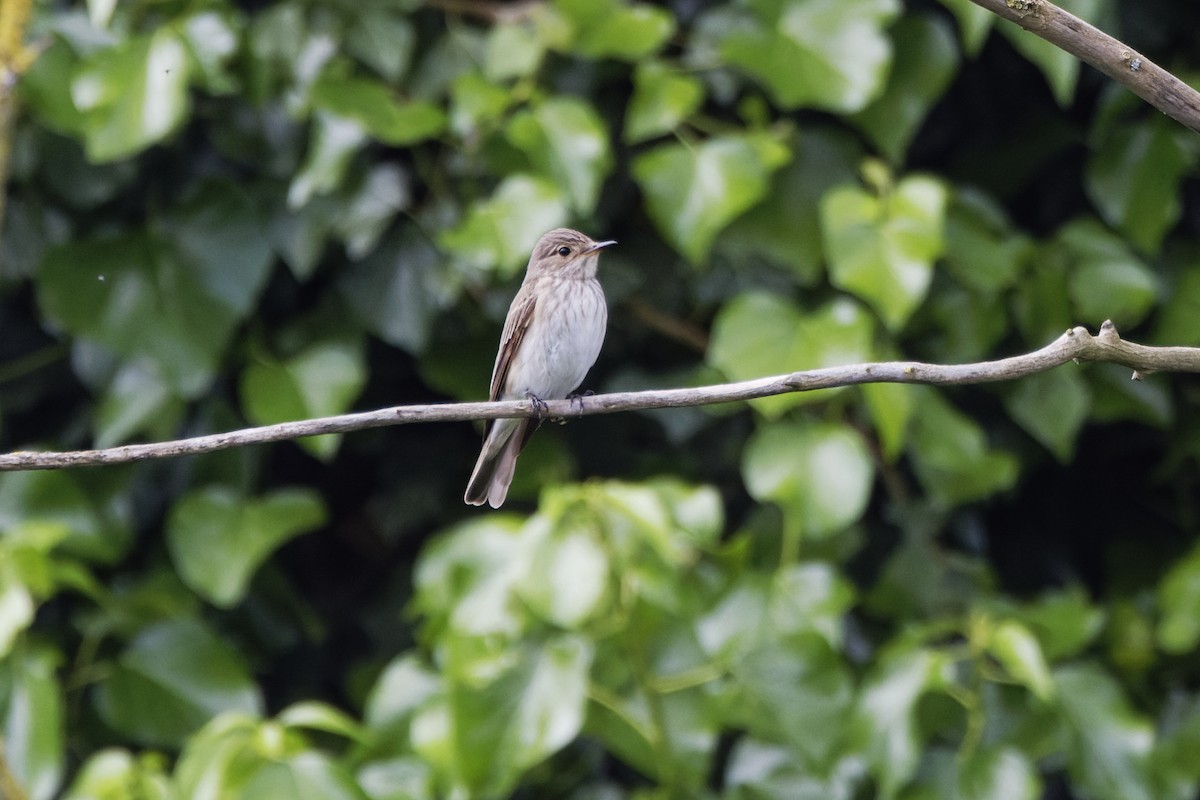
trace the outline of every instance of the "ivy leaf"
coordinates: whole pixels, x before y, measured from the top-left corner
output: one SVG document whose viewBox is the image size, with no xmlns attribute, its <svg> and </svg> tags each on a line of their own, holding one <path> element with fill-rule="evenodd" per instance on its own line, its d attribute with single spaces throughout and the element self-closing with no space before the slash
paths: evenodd
<svg viewBox="0 0 1200 800">
<path fill-rule="evenodd" d="M 163 26 L 155 34 L 130 39 L 116 46 L 95 52 L 80 68 L 71 85 L 71 94 L 75 105 L 84 114 L 83 129 L 88 158 L 96 162 L 113 161 L 128 157 L 165 138 L 183 122 L 190 109 L 188 94 L 189 62 L 184 44 L 171 26 Z"/>
<path fill-rule="evenodd" d="M 465 219 L 440 237 L 439 243 L 475 268 L 497 270 L 502 277 L 511 276 L 526 264 L 533 247 L 542 234 L 565 223 L 568 216 L 567 198 L 556 185 L 540 177 L 516 173 L 504 179 L 490 198 L 472 205 Z"/>
<path fill-rule="evenodd" d="M 656 225 L 673 247 L 695 264 L 705 261 L 716 237 L 725 226 L 764 197 L 768 188 L 770 174 L 790 159 L 789 149 L 777 139 L 765 134 L 718 136 L 695 146 L 680 144 L 663 145 L 637 157 L 632 166 L 634 176 L 644 192 L 649 212 Z"/>
<path fill-rule="evenodd" d="M 913 176 L 905 179 L 879 198 L 858 187 L 842 186 L 831 190 L 822 201 L 820 218 L 830 264 L 830 276 L 834 284 L 858 296 L 873 306 L 890 330 L 899 330 L 925 297 L 932 280 L 933 263 L 943 250 L 943 226 L 948 192 L 940 181 L 929 177 Z"/>
<path fill-rule="evenodd" d="M 282 361 L 259 360 L 246 368 L 240 383 L 240 399 L 248 418 L 258 426 L 344 413 L 361 392 L 366 380 L 365 356 L 361 342 L 331 341 L 317 343 Z M 341 437 L 336 434 L 299 439 L 298 444 L 318 458 L 328 460 L 335 454 Z"/>
<path fill-rule="evenodd" d="M 1094 148 L 1087 167 L 1085 186 L 1089 198 L 1107 222 L 1117 228 L 1134 244 L 1146 253 L 1158 253 L 1165 233 L 1179 220 L 1181 213 L 1179 186 L 1184 176 L 1194 167 L 1198 151 L 1188 138 L 1180 136 L 1173 122 L 1156 115 L 1139 123 L 1113 124 L 1099 146 Z"/>
<path fill-rule="evenodd" d="M 214 604 L 224 608 L 231 608 L 244 598 L 253 573 L 279 546 L 296 536 L 320 526 L 325 521 L 325 510 L 318 496 L 311 491 L 295 489 L 279 490 L 258 498 L 248 500 L 223 487 L 210 487 L 189 493 L 174 505 L 167 523 L 167 540 L 176 569 L 185 583 Z"/>
<path fill-rule="evenodd" d="M 1100 667 L 1086 663 L 1060 668 L 1054 674 L 1060 708 L 1070 736 L 1067 752 L 1067 766 L 1072 779 L 1081 791 L 1100 800 L 1149 800 L 1160 795 L 1154 791 L 1151 781 L 1151 754 L 1155 727 L 1133 711 L 1115 679 Z"/>
<path fill-rule="evenodd" d="M 576 214 L 587 215 L 594 210 L 602 182 L 612 168 L 612 161 L 607 130 L 591 106 L 575 98 L 550 98 L 535 105 L 532 109 L 520 112 L 511 119 L 507 128 L 507 136 L 512 144 L 526 154 L 530 161 L 542 174 L 564 190 Z"/>
<path fill-rule="evenodd" d="M 1069 463 L 1074 451 L 1078 434 L 1087 420 L 1092 403 L 1091 394 L 1082 375 L 1065 367 L 1030 376 L 1018 383 L 1005 398 L 1005 406 L 1012 418 L 1053 453 L 1060 463 Z M 1046 398 L 1054 398 L 1050 403 Z"/>
<path fill-rule="evenodd" d="M 195 619 L 182 618 L 144 627 L 119 657 L 111 673 L 100 682 L 97 688 L 96 706 L 103 720 L 117 731 L 137 741 L 156 746 L 177 746 L 213 716 L 227 710 L 258 714 L 263 703 L 256 686 L 235 650 Z"/>
<path fill-rule="evenodd" d="M 42 264 L 38 286 L 41 311 L 58 326 L 75 335 L 100 344 L 127 358 L 149 357 L 173 392 L 184 398 L 194 398 L 207 388 L 246 305 L 246 299 L 224 296 L 225 283 L 224 272 L 210 273 L 197 269 L 164 244 L 141 234 L 77 241 L 49 250 Z"/>
<path fill-rule="evenodd" d="M 720 52 L 727 60 L 763 83 L 776 103 L 785 108 L 816 107 L 839 112 L 853 112 L 863 108 L 882 90 L 891 60 L 891 47 L 883 30 L 898 14 L 901 6 L 894 0 L 749 0 L 752 19 L 733 26 L 720 45 Z M 855 53 L 854 59 L 845 58 L 846 53 Z"/>
<path fill-rule="evenodd" d="M 869 312 L 847 298 L 836 299 L 807 314 L 782 298 L 752 291 L 735 297 L 720 310 L 714 323 L 707 361 L 733 380 L 740 381 L 803 370 L 871 361 L 875 326 Z M 821 401 L 844 388 L 791 393 L 751 401 L 755 408 L 772 420 L 796 405 Z"/>
<path fill-rule="evenodd" d="M 364 78 L 342 77 L 327 70 L 313 87 L 312 100 L 314 107 L 339 117 L 357 122 L 371 135 L 382 142 L 395 146 L 408 146 L 437 136 L 445 129 L 447 120 L 444 112 L 432 102 L 417 100 L 402 102 L 396 98 L 385 84 Z"/>
<path fill-rule="evenodd" d="M 668 11 L 647 3 L 630 3 L 619 0 L 554 0 L 553 8 L 569 25 L 570 35 L 559 43 L 559 49 L 587 58 L 601 58 L 608 57 L 637 61 L 660 49 L 675 30 L 675 17 Z"/>
<path fill-rule="evenodd" d="M 937 18 L 919 15 L 902 18 L 890 31 L 896 46 L 886 88 L 882 95 L 852 117 L 853 123 L 863 130 L 892 163 L 899 163 L 934 103 L 940 98 L 955 76 L 958 65 L 958 49 L 948 26 Z"/>
<path fill-rule="evenodd" d="M 874 478 L 873 463 L 861 436 L 850 427 L 836 423 L 778 422 L 762 426 L 749 440 L 742 460 L 742 473 L 748 492 L 757 500 L 772 500 L 780 505 L 786 517 L 801 535 L 815 539 L 824 538 L 841 531 L 858 520 L 866 508 Z"/>
<path fill-rule="evenodd" d="M 629 143 L 637 143 L 672 131 L 699 108 L 704 98 L 704 89 L 699 80 L 689 75 L 676 72 L 657 60 L 638 63 L 633 76 L 634 90 L 628 106 L 624 129 L 624 140 Z"/>
</svg>

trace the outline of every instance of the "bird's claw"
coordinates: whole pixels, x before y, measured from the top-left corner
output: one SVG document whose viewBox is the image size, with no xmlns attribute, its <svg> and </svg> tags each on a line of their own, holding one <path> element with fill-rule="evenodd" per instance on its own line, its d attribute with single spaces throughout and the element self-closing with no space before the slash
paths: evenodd
<svg viewBox="0 0 1200 800">
<path fill-rule="evenodd" d="M 546 401 L 532 393 L 528 393 L 527 396 L 535 415 L 539 422 L 543 420 L 548 408 Z"/>
<path fill-rule="evenodd" d="M 570 394 L 567 398 L 573 406 L 577 406 L 577 416 L 582 417 L 584 408 L 584 398 L 589 397 L 594 395 L 594 391 L 590 390 L 586 390 L 583 392 Z"/>
</svg>

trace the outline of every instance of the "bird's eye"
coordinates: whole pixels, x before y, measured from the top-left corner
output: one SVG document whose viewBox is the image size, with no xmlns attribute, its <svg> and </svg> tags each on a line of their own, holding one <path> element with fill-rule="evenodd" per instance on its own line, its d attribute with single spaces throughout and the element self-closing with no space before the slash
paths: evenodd
<svg viewBox="0 0 1200 800">
<path fill-rule="evenodd" d="M 565 245 L 558 248 L 557 252 L 559 256 L 565 257 L 571 254 L 571 248 Z"/>
</svg>

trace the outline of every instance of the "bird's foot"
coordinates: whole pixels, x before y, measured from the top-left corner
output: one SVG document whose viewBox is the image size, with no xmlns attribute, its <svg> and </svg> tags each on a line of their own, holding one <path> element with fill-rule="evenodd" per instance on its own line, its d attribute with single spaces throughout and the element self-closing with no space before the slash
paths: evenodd
<svg viewBox="0 0 1200 800">
<path fill-rule="evenodd" d="M 567 398 L 573 406 L 577 406 L 577 416 L 582 417 L 584 408 L 584 398 L 593 396 L 595 393 L 591 390 L 585 390 L 585 392 L 569 394 Z"/>
<path fill-rule="evenodd" d="M 548 409 L 546 401 L 530 392 L 525 395 L 530 403 L 536 418 L 540 423 L 544 419 Z"/>
</svg>

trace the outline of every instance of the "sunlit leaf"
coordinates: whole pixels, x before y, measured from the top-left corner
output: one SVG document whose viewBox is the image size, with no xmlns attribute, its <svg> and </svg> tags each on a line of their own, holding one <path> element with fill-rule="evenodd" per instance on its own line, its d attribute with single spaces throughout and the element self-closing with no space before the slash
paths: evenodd
<svg viewBox="0 0 1200 800">
<path fill-rule="evenodd" d="M 864 131 L 891 162 L 899 163 L 932 106 L 939 99 L 954 77 L 958 63 L 958 49 L 948 26 L 935 17 L 913 16 L 904 19 L 891 29 L 895 51 L 886 87 L 882 95 L 852 117 L 853 122 Z"/>
<path fill-rule="evenodd" d="M 836 533 L 856 521 L 864 512 L 873 482 L 874 470 L 867 448 L 859 434 L 849 427 L 831 423 L 788 423 L 765 424 L 750 440 L 743 458 L 742 471 L 747 489 L 755 499 L 776 501 L 804 536 L 820 538 Z"/>
<path fill-rule="evenodd" d="M 752 19 L 732 27 L 722 42 L 721 53 L 727 60 L 765 84 L 776 103 L 786 108 L 810 106 L 845 112 L 860 110 L 881 91 L 891 59 L 891 48 L 883 29 L 899 12 L 899 5 L 893 0 L 751 0 Z M 846 59 L 845 53 L 855 53 L 854 59 Z"/>
<path fill-rule="evenodd" d="M 602 182 L 613 166 L 606 127 L 589 105 L 573 98 L 561 97 L 548 99 L 537 104 L 531 109 L 516 114 L 508 123 L 507 136 L 514 146 L 523 151 L 537 170 L 564 190 L 576 214 L 589 214 L 594 209 Z"/>
<path fill-rule="evenodd" d="M 638 64 L 634 73 L 634 91 L 629 103 L 624 129 L 624 137 L 627 142 L 634 143 L 672 131 L 699 107 L 704 97 L 704 90 L 699 80 L 692 76 L 675 72 L 660 62 L 649 61 Z"/>
<path fill-rule="evenodd" d="M 868 312 L 849 299 L 838 299 L 808 313 L 781 298 L 761 293 L 747 293 L 734 298 L 723 307 L 715 320 L 708 361 L 733 380 L 747 380 L 803 370 L 871 361 L 875 326 Z M 825 391 L 791 393 L 751 401 L 767 418 L 774 418 L 795 405 L 820 401 L 841 388 Z"/>
<path fill-rule="evenodd" d="M 883 197 L 877 197 L 858 187 L 844 186 L 830 190 L 821 203 L 821 223 L 829 259 L 831 280 L 840 287 L 855 294 L 873 306 L 890 329 L 899 330 L 925 297 L 932 280 L 934 260 L 941 254 L 944 246 L 943 226 L 947 192 L 941 181 L 928 177 L 912 176 L 902 180 Z"/>
<path fill-rule="evenodd" d="M 716 137 L 697 145 L 667 144 L 638 156 L 632 166 L 634 176 L 645 194 L 648 210 L 656 225 L 673 247 L 694 263 L 704 263 L 716 237 L 725 226 L 765 196 L 770 174 L 787 162 L 790 156 L 786 147 L 779 140 L 763 134 Z"/>
</svg>

